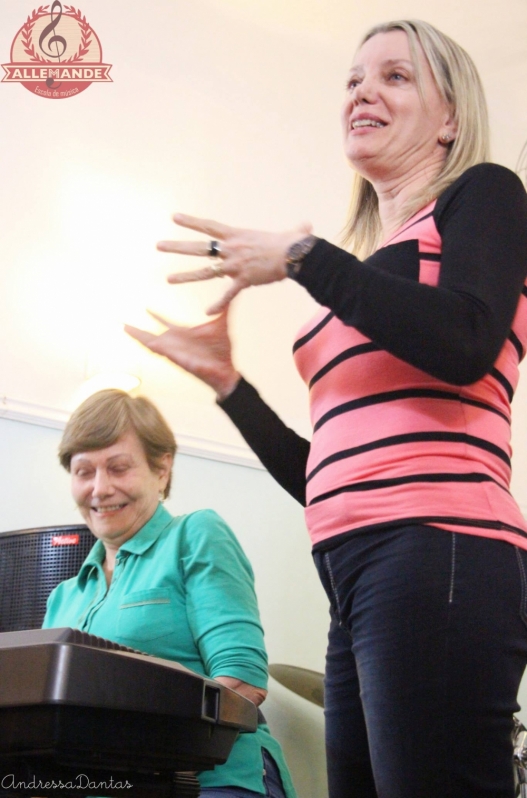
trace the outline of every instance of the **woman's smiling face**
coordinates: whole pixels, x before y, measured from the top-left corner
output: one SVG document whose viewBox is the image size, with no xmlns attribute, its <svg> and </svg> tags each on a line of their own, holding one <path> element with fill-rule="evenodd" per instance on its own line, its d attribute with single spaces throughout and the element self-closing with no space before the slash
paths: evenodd
<svg viewBox="0 0 527 798">
<path fill-rule="evenodd" d="M 420 93 L 407 35 L 402 29 L 374 35 L 358 51 L 347 82 L 347 92 L 342 114 L 345 153 L 352 166 L 362 175 L 371 181 L 402 178 L 416 169 L 431 167 L 434 171 L 438 171 L 446 156 L 447 151 L 440 138 L 446 133 L 452 136 L 455 132 L 450 109 L 438 90 L 427 61 L 420 46 L 418 52 L 423 100 Z"/>
<path fill-rule="evenodd" d="M 118 439 L 115 444 L 102 449 L 77 453 L 71 459 L 72 494 L 87 525 L 95 536 L 114 549 L 136 534 L 153 515 L 158 505 L 160 493 L 165 490 L 173 458 L 168 454 L 163 456 L 159 470 L 153 471 L 148 463 L 142 444 L 134 431 L 129 431 Z"/>
</svg>

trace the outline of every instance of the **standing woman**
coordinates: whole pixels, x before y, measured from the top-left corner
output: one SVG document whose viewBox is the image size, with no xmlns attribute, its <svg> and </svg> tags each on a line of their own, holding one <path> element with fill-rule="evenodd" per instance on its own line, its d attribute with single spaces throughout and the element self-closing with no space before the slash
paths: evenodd
<svg viewBox="0 0 527 798">
<path fill-rule="evenodd" d="M 272 475 L 305 506 L 315 562 L 330 600 L 331 614 L 325 683 L 327 757 L 330 798 L 513 798 L 512 717 L 527 656 L 527 524 L 510 493 L 510 406 L 527 340 L 527 197 L 519 179 L 506 168 L 488 163 L 488 128 L 484 95 L 473 62 L 457 44 L 425 22 L 412 20 L 375 26 L 363 39 L 350 71 L 342 114 L 345 153 L 357 176 L 348 234 L 354 255 L 312 235 L 308 227 L 277 234 L 243 230 L 177 214 L 176 223 L 211 235 L 212 242 L 162 242 L 162 251 L 217 257 L 211 266 L 168 278 L 174 283 L 229 275 L 233 283 L 211 312 L 221 312 L 243 287 L 289 278 L 303 286 L 323 307 L 300 332 L 293 350 L 296 364 L 309 389 L 313 430 L 311 443 L 288 430 L 232 365 L 225 312 L 207 324 L 190 330 L 169 324 L 161 336 L 127 328 L 139 341 L 204 380 Z"/>
</svg>

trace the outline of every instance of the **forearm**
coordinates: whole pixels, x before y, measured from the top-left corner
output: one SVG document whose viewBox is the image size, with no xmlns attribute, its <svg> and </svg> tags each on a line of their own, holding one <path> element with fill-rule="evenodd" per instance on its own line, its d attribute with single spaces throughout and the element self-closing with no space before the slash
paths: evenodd
<svg viewBox="0 0 527 798">
<path fill-rule="evenodd" d="M 265 699 L 267 695 L 267 690 L 254 686 L 234 677 L 226 676 L 216 676 L 215 680 L 227 687 L 237 692 L 244 697 L 252 701 L 258 707 Z"/>
<path fill-rule="evenodd" d="M 257 455 L 262 463 L 277 482 L 300 503 L 305 507 L 305 482 L 306 466 L 309 453 L 310 443 L 285 425 L 268 405 L 263 401 L 254 387 L 241 378 L 232 392 L 222 400 L 218 400 L 219 405 L 234 423 L 250 447 Z"/>
</svg>

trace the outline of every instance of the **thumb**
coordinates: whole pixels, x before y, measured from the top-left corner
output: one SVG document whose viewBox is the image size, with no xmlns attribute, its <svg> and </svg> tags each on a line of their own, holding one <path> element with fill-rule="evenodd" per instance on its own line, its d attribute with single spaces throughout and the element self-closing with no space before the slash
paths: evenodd
<svg viewBox="0 0 527 798">
<path fill-rule="evenodd" d="M 221 330 L 221 332 L 228 332 L 228 318 L 230 307 L 230 302 L 210 324 L 215 324 L 218 330 Z"/>
<path fill-rule="evenodd" d="M 301 233 L 305 234 L 306 236 L 312 234 L 313 230 L 313 226 L 311 222 L 309 222 L 305 221 L 299 225 L 298 230 Z"/>
<path fill-rule="evenodd" d="M 220 300 L 207 309 L 206 314 L 211 315 L 222 314 L 219 318 L 223 318 L 223 313 L 228 310 L 229 305 L 237 294 L 242 290 L 243 286 L 235 281 L 232 284 Z M 227 317 L 225 314 L 225 327 L 227 327 Z"/>
</svg>

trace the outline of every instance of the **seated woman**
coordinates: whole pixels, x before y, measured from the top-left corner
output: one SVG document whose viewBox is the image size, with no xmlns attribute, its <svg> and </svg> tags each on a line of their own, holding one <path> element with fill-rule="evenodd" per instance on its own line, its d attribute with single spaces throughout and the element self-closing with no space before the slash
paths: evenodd
<svg viewBox="0 0 527 798">
<path fill-rule="evenodd" d="M 60 584 L 49 596 L 43 627 L 73 627 L 179 663 L 204 676 L 213 678 L 259 705 L 266 698 L 267 662 L 251 566 L 232 531 L 212 509 L 173 518 L 160 502 L 169 495 L 173 461 L 176 448 L 174 436 L 156 407 L 146 397 L 133 398 L 119 390 L 104 390 L 90 397 L 75 411 L 67 425 L 59 449 L 60 462 L 71 474 L 72 495 L 85 521 L 97 540 L 77 576 Z M 260 795 L 276 798 L 295 798 L 295 792 L 278 742 L 271 736 L 262 715 L 257 733 L 241 733 L 226 764 L 198 775 L 203 795 L 209 798 L 255 798 Z"/>
</svg>

